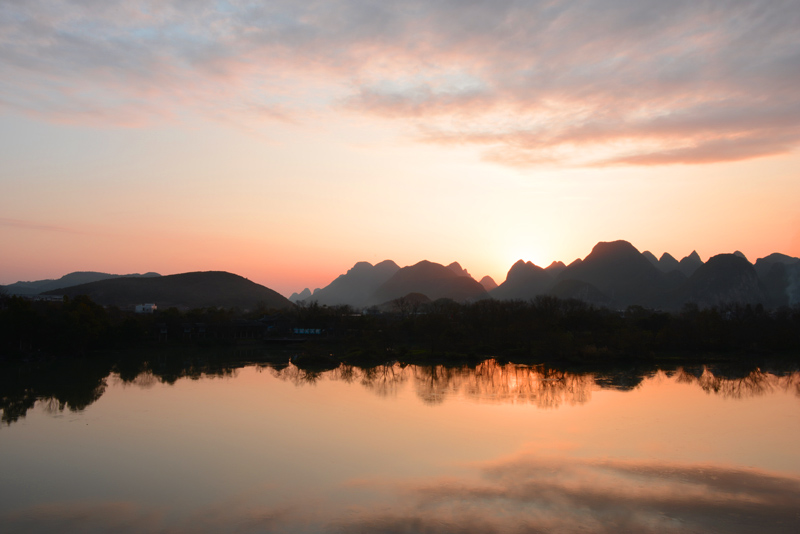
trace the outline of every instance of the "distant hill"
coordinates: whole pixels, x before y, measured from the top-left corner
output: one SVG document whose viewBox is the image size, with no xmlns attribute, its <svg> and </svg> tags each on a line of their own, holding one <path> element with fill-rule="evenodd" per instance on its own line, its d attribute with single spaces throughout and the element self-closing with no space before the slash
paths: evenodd
<svg viewBox="0 0 800 534">
<path fill-rule="evenodd" d="M 485 275 L 479 282 L 484 288 L 488 293 L 499 286 L 491 276 Z"/>
<path fill-rule="evenodd" d="M 295 292 L 289 298 L 290 302 L 295 303 L 306 299 L 312 296 L 312 294 L 309 288 L 305 288 L 304 290 L 299 293 Z"/>
<path fill-rule="evenodd" d="M 559 261 L 553 261 L 549 266 L 544 269 L 554 278 L 567 267 L 563 262 Z"/>
<path fill-rule="evenodd" d="M 642 255 L 651 262 L 654 266 L 659 267 L 659 261 L 657 257 L 651 252 L 646 250 L 642 252 Z"/>
<path fill-rule="evenodd" d="M 756 261 L 754 267 L 759 279 L 763 285 L 767 296 L 769 306 L 773 307 L 800 304 L 800 259 L 777 253 L 773 253 Z"/>
<path fill-rule="evenodd" d="M 575 299 L 599 306 L 605 306 L 609 305 L 609 297 L 601 292 L 591 284 L 577 280 L 572 279 L 568 280 L 562 280 L 556 283 L 548 292 L 548 294 L 562 299 Z"/>
<path fill-rule="evenodd" d="M 668 286 L 663 273 L 657 268 L 629 242 L 620 240 L 612 242 L 599 242 L 581 263 L 574 262 L 558 275 L 557 281 L 576 280 L 588 283 L 607 296 L 612 307 L 625 307 L 631 304 L 651 305 Z"/>
<path fill-rule="evenodd" d="M 379 305 L 412 293 L 420 293 L 432 300 L 443 298 L 449 298 L 461 302 L 486 298 L 488 294 L 481 284 L 470 277 L 457 275 L 452 269 L 437 263 L 424 260 L 414 265 L 402 268 L 378 288 L 367 302 L 372 305 Z"/>
<path fill-rule="evenodd" d="M 700 257 L 696 251 L 694 251 L 689 255 L 680 260 L 679 265 L 679 269 L 685 276 L 690 277 L 703 263 Z"/>
<path fill-rule="evenodd" d="M 731 254 L 720 254 L 709 259 L 706 263 L 699 267 L 680 289 L 673 294 L 672 299 L 673 307 L 678 307 L 686 303 L 694 303 L 702 308 L 736 303 L 745 304 L 767 304 L 767 298 L 763 284 L 759 281 L 755 268 L 743 255 Z"/>
<path fill-rule="evenodd" d="M 664 252 L 658 262 L 658 266 L 660 270 L 664 273 L 668 273 L 672 271 L 680 269 L 680 263 L 673 256 L 666 252 Z"/>
<path fill-rule="evenodd" d="M 344 304 L 354 306 L 361 306 L 365 304 L 379 287 L 401 269 L 394 261 L 386 260 L 374 265 L 368 262 L 358 262 L 346 273 L 339 276 L 327 286 L 316 291 L 309 297 L 304 300 L 307 302 L 314 301 L 322 305 L 337 305 Z"/>
<path fill-rule="evenodd" d="M 688 277 L 703 263 L 696 251 L 694 251 L 688 256 L 679 261 L 675 259 L 672 255 L 666 252 L 659 259 L 649 251 L 645 251 L 640 253 L 653 265 L 660 271 L 669 275 L 675 271 L 678 271 Z"/>
<path fill-rule="evenodd" d="M 458 262 L 454 262 L 446 266 L 451 270 L 459 276 L 463 276 L 472 278 L 472 277 L 467 270 L 462 268 Z"/>
<path fill-rule="evenodd" d="M 156 303 L 159 308 L 176 307 L 182 309 L 209 307 L 236 308 L 253 310 L 262 305 L 267 308 L 282 309 L 293 306 L 285 297 L 268 288 L 250 281 L 240 276 L 225 272 L 212 271 L 208 272 L 195 272 L 165 276 L 133 278 L 129 277 L 108 279 L 51 291 L 44 294 L 61 294 L 69 296 L 86 295 L 99 304 L 130 308 L 143 303 Z"/>
<path fill-rule="evenodd" d="M 758 276 L 763 279 L 775 264 L 792 265 L 800 262 L 800 259 L 783 254 L 778 253 L 774 253 L 762 258 L 760 258 L 755 262 L 754 267 Z"/>
<path fill-rule="evenodd" d="M 547 293 L 554 283 L 554 277 L 545 270 L 529 261 L 524 263 L 520 258 L 511 268 L 508 272 L 506 280 L 490 293 L 493 298 L 504 300 L 511 300 L 515 299 L 528 300 L 533 298 L 538 295 Z"/>
<path fill-rule="evenodd" d="M 433 302 L 427 296 L 419 293 L 412 293 L 382 304 L 377 306 L 379 311 L 386 312 L 412 313 L 421 306 Z"/>
<path fill-rule="evenodd" d="M 102 280 L 123 277 L 160 277 L 158 273 L 150 272 L 143 274 L 130 274 L 122 275 L 88 271 L 71 272 L 55 280 L 51 279 L 35 281 L 21 281 L 4 286 L 4 290 L 11 295 L 16 295 L 29 296 L 59 289 Z"/>
</svg>

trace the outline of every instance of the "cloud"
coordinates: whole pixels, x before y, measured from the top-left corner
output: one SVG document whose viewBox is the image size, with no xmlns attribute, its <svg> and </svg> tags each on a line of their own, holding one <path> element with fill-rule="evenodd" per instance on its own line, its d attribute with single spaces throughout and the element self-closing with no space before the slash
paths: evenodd
<svg viewBox="0 0 800 534">
<path fill-rule="evenodd" d="M 0 217 L 0 226 L 4 226 L 23 229 L 50 232 L 81 234 L 84 233 L 70 228 L 52 225 L 43 224 L 16 219 Z"/>
<path fill-rule="evenodd" d="M 48 2 L 14 0 L 0 4 L 0 106 L 52 119 L 136 126 L 159 120 L 177 120 L 189 112 L 236 121 L 302 121 L 319 113 L 361 113 L 398 123 L 423 143 L 475 145 L 487 159 L 507 165 L 646 165 L 711 163 L 790 153 L 800 142 L 800 34 L 800 11 L 793 0 L 641 2 L 576 0 L 393 2 L 342 0 L 318 3 L 223 1 Z"/>
</svg>

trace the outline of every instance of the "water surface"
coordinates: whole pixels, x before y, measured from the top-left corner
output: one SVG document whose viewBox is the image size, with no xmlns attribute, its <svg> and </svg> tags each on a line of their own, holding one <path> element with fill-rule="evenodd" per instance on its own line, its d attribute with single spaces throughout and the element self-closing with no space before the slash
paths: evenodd
<svg viewBox="0 0 800 534">
<path fill-rule="evenodd" d="M 800 532 L 800 373 L 772 373 L 754 369 L 729 372 L 703 367 L 582 373 L 485 361 L 479 365 L 453 368 L 394 364 L 368 369 L 343 366 L 332 371 L 310 372 L 285 364 L 200 365 L 192 359 L 155 358 L 133 370 L 118 364 L 111 373 L 89 366 L 78 374 L 85 379 L 74 392 L 64 382 L 79 380 L 65 372 L 4 396 L 4 423 L 0 429 L 0 521 L 9 532 L 615 532 Z"/>
</svg>

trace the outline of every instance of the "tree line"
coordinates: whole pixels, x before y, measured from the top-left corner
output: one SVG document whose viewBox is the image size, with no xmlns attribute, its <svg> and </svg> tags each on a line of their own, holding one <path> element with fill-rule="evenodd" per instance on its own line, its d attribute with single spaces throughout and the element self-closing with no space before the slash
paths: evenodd
<svg viewBox="0 0 800 534">
<path fill-rule="evenodd" d="M 435 358 L 466 358 L 499 357 L 522 362 L 568 360 L 594 362 L 612 358 L 644 358 L 667 354 L 716 353 L 724 355 L 775 353 L 800 354 L 800 306 L 766 310 L 762 306 L 735 305 L 702 309 L 688 304 L 679 312 L 666 312 L 634 306 L 618 311 L 594 306 L 578 300 L 541 296 L 528 301 L 485 300 L 463 304 L 444 299 L 428 303 L 416 303 L 397 298 L 388 311 L 356 310 L 347 306 L 306 305 L 280 311 L 261 308 L 250 311 L 210 308 L 182 311 L 172 308 L 145 315 L 98 305 L 86 296 L 66 298 L 61 302 L 37 302 L 18 297 L 0 296 L 0 354 L 7 356 L 43 353 L 58 355 L 83 355 L 92 351 L 160 345 L 236 344 L 242 339 L 282 341 L 305 340 L 307 347 L 336 354 L 339 359 Z M 317 335 L 303 337 L 309 330 Z"/>
</svg>

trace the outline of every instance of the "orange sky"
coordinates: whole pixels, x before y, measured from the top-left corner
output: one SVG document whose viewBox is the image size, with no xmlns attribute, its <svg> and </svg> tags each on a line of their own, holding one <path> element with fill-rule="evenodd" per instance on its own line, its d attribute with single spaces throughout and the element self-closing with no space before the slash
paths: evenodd
<svg viewBox="0 0 800 534">
<path fill-rule="evenodd" d="M 790 0 L 738 3 L 590 2 L 380 3 L 373 5 L 344 0 L 306 6 L 279 1 L 253 8 L 234 2 L 107 2 L 91 8 L 67 2 L 0 4 L 0 11 L 0 227 L 0 283 L 58 277 L 74 270 L 175 273 L 196 270 L 229 270 L 284 293 L 324 286 L 358 261 L 458 261 L 478 279 L 487 273 L 501 283 L 513 262 L 521 258 L 542 265 L 586 256 L 597 241 L 624 239 L 659 256 L 666 251 L 679 259 L 696 249 L 702 258 L 739 249 L 752 261 L 775 251 L 800 257 L 800 128 L 800 35 L 800 13 Z"/>
</svg>

